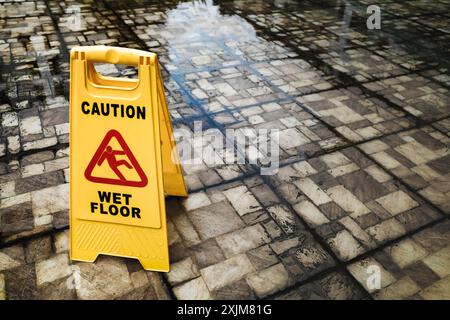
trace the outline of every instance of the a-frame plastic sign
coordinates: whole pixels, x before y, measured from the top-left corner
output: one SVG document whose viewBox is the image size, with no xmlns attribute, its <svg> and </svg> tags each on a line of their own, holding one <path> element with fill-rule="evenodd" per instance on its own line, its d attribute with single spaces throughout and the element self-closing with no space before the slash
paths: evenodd
<svg viewBox="0 0 450 320">
<path fill-rule="evenodd" d="M 93 262 L 99 254 L 112 255 L 139 259 L 145 270 L 168 271 L 169 265 L 165 207 L 165 194 L 181 196 L 187 195 L 176 147 L 172 137 L 173 133 L 156 55 L 147 51 L 103 46 L 73 47 L 70 58 L 70 256 L 72 260 Z M 135 65 L 138 69 L 138 79 L 108 77 L 97 74 L 93 63 L 105 63 Z"/>
</svg>

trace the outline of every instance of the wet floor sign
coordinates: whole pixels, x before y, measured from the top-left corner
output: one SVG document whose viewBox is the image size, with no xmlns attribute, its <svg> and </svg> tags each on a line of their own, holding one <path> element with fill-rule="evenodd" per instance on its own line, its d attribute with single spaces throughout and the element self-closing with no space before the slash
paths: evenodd
<svg viewBox="0 0 450 320">
<path fill-rule="evenodd" d="M 172 135 L 172 129 L 156 55 L 152 53 L 137 50 L 102 46 L 87 46 L 72 49 L 70 57 L 70 209 L 70 254 L 72 260 L 93 262 L 99 254 L 113 255 L 138 259 L 146 270 L 168 271 L 169 265 L 164 194 L 186 196 L 186 190 Z M 93 63 L 105 63 L 135 65 L 138 69 L 138 79 L 105 77 L 97 73 Z"/>
</svg>

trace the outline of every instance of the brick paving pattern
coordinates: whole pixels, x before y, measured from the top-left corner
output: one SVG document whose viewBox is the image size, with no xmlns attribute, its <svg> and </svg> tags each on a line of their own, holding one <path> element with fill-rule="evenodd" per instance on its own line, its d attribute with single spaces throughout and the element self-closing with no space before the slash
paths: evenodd
<svg viewBox="0 0 450 320">
<path fill-rule="evenodd" d="M 381 1 L 381 30 L 369 30 L 366 25 L 368 1 L 188 1 L 34 0 L 17 1 L 0 0 L 0 299 L 450 299 L 450 146 L 449 0 Z M 70 262 L 68 254 L 69 184 L 69 75 L 68 52 L 77 45 L 113 45 L 152 51 L 158 54 L 175 134 L 189 137 L 181 143 L 194 148 L 198 162 L 182 165 L 190 197 L 184 199 L 166 198 L 171 271 L 166 274 L 144 271 L 136 260 L 102 256 L 94 263 Z M 225 149 L 228 128 L 252 134 L 262 129 L 279 129 L 280 169 L 273 175 L 262 175 L 269 152 L 261 149 L 254 160 L 248 151 L 257 149 L 260 141 L 251 138 L 249 146 L 234 145 L 235 152 L 243 158 L 242 162 L 229 161 L 230 150 Z M 97 65 L 97 70 L 109 76 L 136 77 L 136 69 L 127 66 Z M 369 285 L 369 267 L 381 271 L 380 288 Z M 199 123 L 207 133 L 200 146 L 195 131 Z M 79 26 L 73 21 L 74 14 L 81 18 Z M 215 149 L 217 140 L 224 145 Z"/>
</svg>

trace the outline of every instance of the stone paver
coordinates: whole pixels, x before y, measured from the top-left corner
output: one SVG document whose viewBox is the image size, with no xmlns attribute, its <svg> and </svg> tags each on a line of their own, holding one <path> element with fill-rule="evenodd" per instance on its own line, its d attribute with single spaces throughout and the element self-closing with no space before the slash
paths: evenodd
<svg viewBox="0 0 450 320">
<path fill-rule="evenodd" d="M 333 86 L 332 84 L 333 78 L 316 69 L 305 61 L 298 59 L 285 59 L 281 60 L 274 60 L 270 62 L 258 63 L 251 66 L 268 79 L 284 93 L 292 95 L 300 95 L 329 89 Z"/>
<path fill-rule="evenodd" d="M 365 49 L 360 48 L 343 50 L 342 52 L 333 52 L 320 55 L 320 58 L 334 69 L 352 77 L 357 81 L 362 82 L 401 75 L 407 73 L 407 70 L 395 64 L 388 60 Z"/>
<path fill-rule="evenodd" d="M 297 163 L 281 168 L 277 174 L 270 178 L 277 189 L 290 204 L 301 219 L 317 232 L 319 236 L 323 238 L 342 261 L 353 259 L 365 252 L 416 229 L 443 216 L 414 194 L 409 192 L 404 186 L 400 185 L 384 170 L 366 157 L 356 149 L 352 147 Z"/>
<path fill-rule="evenodd" d="M 2 242 L 7 242 L 21 237 L 27 236 L 56 228 L 68 227 L 69 219 L 69 166 L 68 147 L 54 151 L 43 151 L 24 156 L 20 161 L 12 160 L 6 163 L 1 163 L 2 174 L 0 178 L 0 233 Z"/>
<path fill-rule="evenodd" d="M 3 148 L 2 155 L 15 155 L 23 151 L 29 151 L 52 147 L 61 144 L 67 144 L 69 141 L 69 117 L 68 110 L 69 104 L 64 96 L 57 96 L 45 98 L 44 102 L 37 101 L 31 105 L 29 100 L 24 100 L 26 103 L 23 109 L 17 108 L 18 104 L 16 104 L 16 108 L 9 108 L 2 114 L 0 127 L 2 131 Z"/>
<path fill-rule="evenodd" d="M 357 300 L 366 299 L 365 293 L 355 284 L 353 279 L 344 273 L 334 272 L 320 279 L 290 290 L 274 298 L 278 300 Z"/>
<path fill-rule="evenodd" d="M 274 133 L 268 130 L 278 130 L 278 135 L 279 157 L 280 161 L 308 158 L 335 148 L 341 147 L 347 144 L 344 138 L 338 136 L 326 126 L 309 113 L 298 103 L 289 100 L 277 102 L 267 103 L 256 106 L 245 108 L 229 113 L 223 112 L 213 116 L 213 119 L 227 129 L 235 129 L 239 130 L 237 134 L 251 138 L 252 144 L 246 146 L 246 155 L 250 159 L 252 147 L 259 149 L 261 161 L 265 160 L 270 161 L 268 154 L 272 147 L 272 143 L 277 144 L 274 138 Z M 259 130 L 267 130 L 267 135 L 264 136 Z M 267 147 L 263 148 L 262 141 L 267 142 Z M 241 150 L 245 146 L 239 146 Z"/>
<path fill-rule="evenodd" d="M 395 77 L 391 79 L 381 80 L 363 85 L 380 95 L 399 106 L 407 112 L 423 120 L 436 120 L 450 115 L 449 101 L 450 101 L 448 89 L 421 76 L 416 74 Z"/>
<path fill-rule="evenodd" d="M 182 81 L 191 97 L 197 100 L 201 103 L 204 110 L 208 113 L 213 113 L 225 110 L 232 110 L 236 108 L 277 100 L 286 96 L 281 92 L 278 92 L 266 81 L 252 69 L 242 66 L 228 67 L 217 70 L 196 72 L 182 75 Z"/>
<path fill-rule="evenodd" d="M 447 118 L 437 122 L 433 123 L 433 127 L 434 127 L 442 132 L 443 132 L 449 136 L 450 136 L 450 118 Z"/>
<path fill-rule="evenodd" d="M 169 292 L 161 280 L 161 275 L 153 272 L 144 271 L 138 262 L 134 260 L 112 257 L 99 257 L 94 264 L 78 262 L 74 263 L 69 261 L 68 252 L 69 248 L 68 243 L 69 231 L 64 231 L 49 236 L 27 241 L 22 244 L 11 246 L 0 250 L 0 297 L 13 300 L 14 299 L 170 299 Z"/>
<path fill-rule="evenodd" d="M 68 139 L 68 132 L 67 99 L 63 96 L 64 90 L 64 81 L 67 77 L 67 73 L 60 68 L 63 62 L 63 52 L 61 52 L 61 43 L 57 35 L 55 27 L 44 3 L 40 1 L 29 1 L 21 3 L 8 3 L 2 4 L 2 11 L 0 19 L 0 62 L 2 66 L 2 71 L 0 75 L 0 109 L 2 114 L 0 128 L 2 133 L 0 139 L 0 157 L 26 151 L 53 146 L 59 143 L 66 143 Z"/>
<path fill-rule="evenodd" d="M 399 241 L 376 253 L 372 257 L 363 259 L 348 266 L 350 272 L 372 295 L 376 299 L 450 299 L 449 285 L 450 277 L 450 248 L 449 243 L 450 225 L 448 220 Z M 379 290 L 371 287 L 372 283 L 368 277 L 372 274 L 367 272 L 365 268 L 376 265 L 381 274 L 381 281 Z"/>
<path fill-rule="evenodd" d="M 443 68 L 439 68 L 431 69 L 420 72 L 420 74 L 424 76 L 429 77 L 441 83 L 443 83 L 447 85 L 447 87 L 450 83 L 450 76 L 448 72 L 448 68 L 442 67 Z"/>
<path fill-rule="evenodd" d="M 369 299 L 450 299 L 449 220 L 449 91 L 450 79 L 448 61 L 450 44 L 447 1 L 382 1 L 381 30 L 367 30 L 367 1 L 351 1 L 350 5 L 330 0 L 301 2 L 293 1 L 82 1 L 3 1 L 0 7 L 0 299 Z M 185 199 L 167 198 L 167 210 L 171 271 L 167 275 L 144 271 L 136 260 L 100 256 L 94 264 L 71 262 L 68 257 L 69 175 L 69 49 L 79 45 L 112 45 L 157 52 L 180 157 L 193 153 L 195 162 L 182 162 L 184 176 L 190 195 Z M 137 77 L 137 69 L 131 66 L 95 64 L 96 70 L 106 76 Z M 278 130 L 279 161 L 282 167 L 265 175 L 259 170 L 273 163 L 271 147 L 277 135 L 260 136 L 263 131 Z M 234 130 L 248 138 L 248 144 L 228 144 L 227 130 Z M 380 288 L 375 290 L 367 281 L 373 270 L 381 271 Z"/>
<path fill-rule="evenodd" d="M 253 172 L 252 168 L 245 164 L 243 160 L 236 161 L 238 154 L 234 149 L 227 146 L 226 135 L 216 128 L 212 127 L 207 118 L 203 117 L 188 121 L 177 121 L 173 126 L 175 138 L 185 177 L 185 181 L 189 190 L 196 190 L 213 185 L 219 184 L 225 181 L 238 178 Z"/>
<path fill-rule="evenodd" d="M 370 47 L 369 50 L 371 50 L 376 54 L 385 58 L 402 67 L 411 71 L 419 71 L 431 67 L 435 67 L 439 65 L 439 60 L 434 62 L 430 59 L 426 59 L 426 56 L 432 56 L 436 54 L 431 50 L 426 50 L 422 51 L 414 50 L 411 45 L 405 49 L 401 47 L 396 46 L 392 45 L 381 45 L 383 46 Z M 424 72 L 432 76 L 438 76 L 426 71 Z"/>
<path fill-rule="evenodd" d="M 282 203 L 278 197 L 258 178 L 251 178 L 241 181 L 207 189 L 206 193 L 193 194 L 197 200 L 194 204 L 180 206 L 176 201 L 170 202 L 168 207 L 169 225 L 169 238 L 171 258 L 171 270 L 167 275 L 168 281 L 174 285 L 174 293 L 179 298 L 186 298 L 189 293 L 202 298 L 214 298 L 233 297 L 234 292 L 244 294 L 239 298 L 262 298 L 288 287 L 334 265 L 333 259 L 302 225 L 295 213 Z M 266 287 L 267 283 L 266 279 L 271 279 L 270 287 Z"/>
<path fill-rule="evenodd" d="M 414 125 L 413 121 L 407 117 L 405 113 L 390 107 L 385 103 L 376 98 L 372 98 L 364 94 L 360 89 L 353 87 L 344 89 L 325 91 L 320 93 L 307 95 L 296 100 L 300 102 L 316 116 L 334 128 L 344 137 L 353 142 L 358 142 L 366 140 L 392 132 L 399 131 Z"/>
<path fill-rule="evenodd" d="M 407 131 L 397 134 L 388 136 L 360 145 L 360 149 L 371 157 L 390 172 L 399 178 L 421 195 L 440 208 L 446 213 L 450 213 L 450 190 L 448 187 L 450 180 L 450 154 L 449 147 L 450 141 L 449 137 L 430 127 L 426 126 L 421 128 Z"/>
<path fill-rule="evenodd" d="M 292 58 L 298 56 L 295 52 L 283 46 L 283 44 L 275 41 L 268 41 L 261 38 L 244 40 L 237 39 L 233 39 L 225 41 L 225 48 L 242 61 L 250 63 L 255 62 L 268 61 L 278 59 Z"/>
</svg>

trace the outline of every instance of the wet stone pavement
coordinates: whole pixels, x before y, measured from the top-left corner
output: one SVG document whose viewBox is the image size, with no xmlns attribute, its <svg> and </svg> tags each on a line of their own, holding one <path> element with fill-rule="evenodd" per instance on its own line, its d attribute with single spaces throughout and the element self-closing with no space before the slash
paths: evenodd
<svg viewBox="0 0 450 320">
<path fill-rule="evenodd" d="M 287 1 L 109 1 L 9 1 L 1 0 L 0 13 L 0 299 L 430 299 L 450 299 L 450 78 L 449 71 L 450 5 L 449 0 L 376 1 L 381 9 L 381 29 L 368 30 L 366 8 L 372 1 Z M 174 131 L 193 134 L 187 141 L 199 156 L 200 162 L 182 165 L 190 196 L 186 199 L 166 198 L 171 271 L 166 274 L 144 271 L 136 260 L 102 256 L 93 264 L 69 261 L 68 254 L 69 50 L 78 45 L 111 45 L 154 51 L 159 57 Z M 213 140 L 226 141 L 228 128 L 250 132 L 265 129 L 279 129 L 280 170 L 272 175 L 263 175 L 265 151 L 254 162 L 247 153 L 258 146 L 254 139 L 246 146 L 233 146 L 245 161 L 229 163 L 230 149 L 214 149 Z M 97 69 L 105 75 L 135 77 L 135 69 L 123 66 L 101 65 Z M 194 133 L 197 124 L 209 132 L 200 144 L 215 154 L 203 155 Z M 371 269 L 381 273 L 379 287 L 370 284 Z"/>
</svg>

